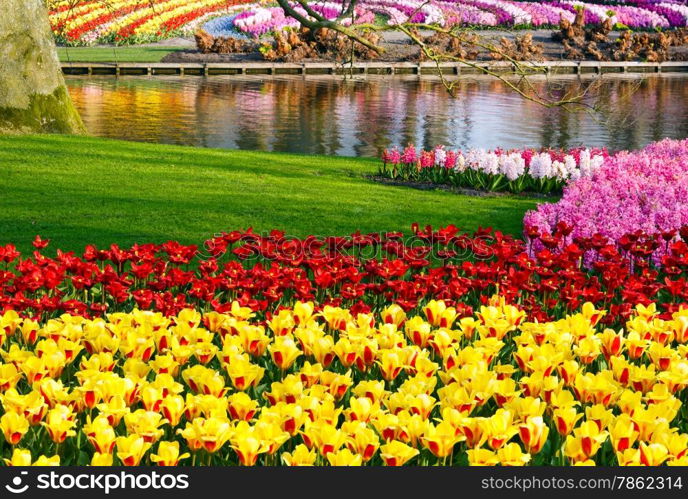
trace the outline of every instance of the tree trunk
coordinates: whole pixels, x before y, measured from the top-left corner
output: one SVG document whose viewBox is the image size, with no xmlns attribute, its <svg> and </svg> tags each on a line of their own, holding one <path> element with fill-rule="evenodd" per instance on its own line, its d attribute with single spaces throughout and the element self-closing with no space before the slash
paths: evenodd
<svg viewBox="0 0 688 499">
<path fill-rule="evenodd" d="M 0 0 L 2 7 L 0 14 L 0 133 L 84 133 L 84 126 L 67 91 L 62 73 L 43 0 Z"/>
</svg>

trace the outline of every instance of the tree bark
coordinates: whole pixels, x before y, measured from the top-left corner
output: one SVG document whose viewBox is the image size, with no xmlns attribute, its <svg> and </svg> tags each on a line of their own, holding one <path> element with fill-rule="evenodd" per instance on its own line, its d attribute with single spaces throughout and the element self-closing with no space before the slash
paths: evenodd
<svg viewBox="0 0 688 499">
<path fill-rule="evenodd" d="M 0 133 L 62 133 L 73 134 L 85 132 L 83 123 L 73 104 L 66 88 L 49 23 L 47 10 L 42 0 L 0 0 L 2 7 L 0 14 Z"/>
</svg>

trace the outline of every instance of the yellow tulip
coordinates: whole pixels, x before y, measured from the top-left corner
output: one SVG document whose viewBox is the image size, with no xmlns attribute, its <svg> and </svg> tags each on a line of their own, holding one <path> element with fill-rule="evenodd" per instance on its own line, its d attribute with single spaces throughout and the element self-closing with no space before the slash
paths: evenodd
<svg viewBox="0 0 688 499">
<path fill-rule="evenodd" d="M 154 358 L 149 364 L 152 369 L 155 373 L 162 374 L 166 373 L 172 375 L 174 378 L 178 375 L 180 364 L 170 353 L 165 355 L 159 355 Z"/>
<path fill-rule="evenodd" d="M 133 434 L 133 435 L 117 437 L 116 442 L 117 454 L 120 461 L 124 466 L 138 466 L 140 463 L 144 455 L 151 447 L 151 443 L 145 441 L 143 437 Z"/>
<path fill-rule="evenodd" d="M 244 392 L 239 392 L 230 396 L 227 401 L 228 403 L 228 409 L 231 419 L 248 421 L 252 419 L 258 408 L 258 402 L 252 399 Z"/>
<path fill-rule="evenodd" d="M 105 416 L 113 427 L 118 425 L 124 415 L 129 413 L 130 411 L 126 404 L 125 400 L 121 397 L 117 396 L 112 398 L 106 403 L 98 404 L 96 407 L 101 415 Z"/>
<path fill-rule="evenodd" d="M 357 397 L 366 397 L 371 400 L 371 402 L 379 404 L 385 400 L 389 394 L 385 389 L 385 383 L 380 380 L 365 380 L 359 382 L 352 390 L 353 395 Z"/>
<path fill-rule="evenodd" d="M 600 341 L 596 336 L 588 336 L 579 341 L 577 345 L 573 347 L 573 351 L 580 361 L 584 364 L 588 365 L 595 361 L 599 356 L 601 354 Z"/>
<path fill-rule="evenodd" d="M 139 409 L 132 413 L 129 413 L 124 416 L 125 425 L 129 434 L 136 434 L 142 437 L 146 443 L 150 443 L 155 442 L 163 435 L 164 431 L 161 427 L 167 423 L 163 416 L 157 412 L 147 411 L 143 409 Z"/>
<path fill-rule="evenodd" d="M 626 414 L 620 414 L 609 426 L 609 432 L 611 441 L 614 448 L 617 453 L 622 453 L 633 446 L 638 437 L 639 433 L 635 428 L 634 424 L 630 417 Z"/>
<path fill-rule="evenodd" d="M 581 461 L 593 457 L 598 451 L 600 447 L 608 437 L 607 431 L 601 431 L 596 423 L 592 421 L 586 421 L 579 427 L 574 430 L 574 434 L 567 437 L 565 445 L 565 454 L 574 461 Z"/>
<path fill-rule="evenodd" d="M 307 323 L 313 317 L 314 309 L 314 304 L 311 302 L 302 302 L 298 301 L 300 302 L 296 302 L 293 308 L 294 320 L 297 325 L 303 325 Z"/>
<path fill-rule="evenodd" d="M 330 453 L 338 450 L 347 442 L 347 435 L 335 426 L 331 424 L 324 424 L 314 423 L 312 424 L 307 424 L 302 434 L 304 441 L 308 447 L 315 447 L 321 455 L 325 457 Z"/>
<path fill-rule="evenodd" d="M 158 446 L 157 454 L 151 454 L 150 460 L 160 466 L 177 466 L 180 460 L 188 458 L 191 454 L 187 453 L 179 454 L 179 442 L 175 442 L 161 441 Z"/>
<path fill-rule="evenodd" d="M 378 363 L 383 378 L 388 381 L 392 381 L 400 374 L 402 369 L 406 366 L 406 355 L 399 348 L 394 350 L 387 350 L 380 352 L 380 355 Z"/>
<path fill-rule="evenodd" d="M 270 455 L 275 454 L 279 449 L 291 436 L 290 434 L 282 429 L 281 425 L 270 421 L 266 418 L 261 417 L 255 424 L 253 428 L 253 432 L 267 448 L 265 452 Z M 237 432 L 241 430 L 241 425 L 248 424 L 245 422 L 241 422 L 237 428 Z"/>
<path fill-rule="evenodd" d="M 280 336 L 275 338 L 274 343 L 269 346 L 268 349 L 275 365 L 282 370 L 286 370 L 290 368 L 295 361 L 302 353 L 291 336 Z"/>
<path fill-rule="evenodd" d="M 333 350 L 340 362 L 345 368 L 349 368 L 355 363 L 358 356 L 358 349 L 356 345 L 351 343 L 351 341 L 347 338 L 340 338 L 336 343 Z"/>
<path fill-rule="evenodd" d="M 663 445 L 667 448 L 670 457 L 675 460 L 682 458 L 688 454 L 688 434 L 684 433 L 678 434 L 679 433 L 669 432 L 655 431 L 652 436 L 652 443 L 659 443 Z"/>
<path fill-rule="evenodd" d="M 330 328 L 330 329 L 343 331 L 346 330 L 347 326 L 353 319 L 349 311 L 338 307 L 333 307 L 328 305 L 324 307 L 321 313 Z"/>
<path fill-rule="evenodd" d="M 541 451 L 546 441 L 549 434 L 549 428 L 544 422 L 543 418 L 540 416 L 536 416 L 528 419 L 526 422 L 519 425 L 519 436 L 529 454 L 536 454 Z"/>
<path fill-rule="evenodd" d="M 215 417 L 206 418 L 198 417 L 187 423 L 184 429 L 177 430 L 177 433 L 187 440 L 187 444 L 191 450 L 198 450 L 202 448 L 211 453 L 217 452 L 229 440 L 233 433 L 231 426 L 227 420 Z"/>
<path fill-rule="evenodd" d="M 494 388 L 494 399 L 498 406 L 501 407 L 508 403 L 520 394 L 522 390 L 517 390 L 516 382 L 512 379 L 508 378 L 496 382 Z"/>
<path fill-rule="evenodd" d="M 524 453 L 518 444 L 514 443 L 510 443 L 500 448 L 496 452 L 498 461 L 503 466 L 525 466 L 530 462 L 531 458 L 530 454 Z"/>
<path fill-rule="evenodd" d="M 294 452 L 284 452 L 281 454 L 281 458 L 285 465 L 290 466 L 313 466 L 317 457 L 315 450 L 309 450 L 304 444 L 300 444 L 295 447 Z"/>
<path fill-rule="evenodd" d="M 418 450 L 397 440 L 392 440 L 392 441 L 380 447 L 380 454 L 386 466 L 402 466 L 419 454 Z"/>
<path fill-rule="evenodd" d="M 30 451 L 21 449 L 14 448 L 11 459 L 4 458 L 4 461 L 7 466 L 17 466 L 21 467 L 30 466 L 60 466 L 60 456 L 56 455 L 49 457 L 42 455 L 38 457 L 36 461 L 32 463 L 32 459 Z"/>
<path fill-rule="evenodd" d="M 432 333 L 431 324 L 423 321 L 421 317 L 416 316 L 409 320 L 405 324 L 405 334 L 415 345 L 421 348 L 426 348 L 432 338 Z"/>
<path fill-rule="evenodd" d="M 606 328 L 599 336 L 602 352 L 607 359 L 618 356 L 623 352 L 625 340 L 623 335 L 623 331 L 615 332 L 614 330 Z"/>
<path fill-rule="evenodd" d="M 361 455 L 352 453 L 352 451 L 347 448 L 341 449 L 335 452 L 327 453 L 327 459 L 331 466 L 361 466 L 363 461 Z"/>
<path fill-rule="evenodd" d="M 312 354 L 315 359 L 322 367 L 327 368 L 333 361 L 335 357 L 335 344 L 333 338 L 330 336 L 324 336 L 315 340 L 312 346 Z"/>
<path fill-rule="evenodd" d="M 613 413 L 611 409 L 607 409 L 604 405 L 600 404 L 596 404 L 585 409 L 585 416 L 587 421 L 591 421 L 595 422 L 598 426 L 600 430 L 605 430 L 609 424 L 614 418 Z"/>
<path fill-rule="evenodd" d="M 581 314 L 584 318 L 588 320 L 592 326 L 596 326 L 601 318 L 606 315 L 606 311 L 596 309 L 594 305 L 589 302 L 585 302 L 581 308 Z"/>
<path fill-rule="evenodd" d="M 555 409 L 553 416 L 554 421 L 558 432 L 563 436 L 569 435 L 572 432 L 575 425 L 584 415 L 579 413 L 574 406 L 566 406 Z"/>
<path fill-rule="evenodd" d="M 451 307 L 447 307 L 443 301 L 438 301 L 432 300 L 423 309 L 427 319 L 433 327 L 451 328 L 453 323 L 458 316 L 455 308 Z"/>
<path fill-rule="evenodd" d="M 171 427 L 175 427 L 178 425 L 185 410 L 185 403 L 184 398 L 179 395 L 164 397 L 159 407 L 160 410 Z"/>
<path fill-rule="evenodd" d="M 111 454 L 115 446 L 116 438 L 116 434 L 107 417 L 99 414 L 92 422 L 89 415 L 87 418 L 87 423 L 82 427 L 84 433 L 89 441 L 94 447 L 97 453 L 106 454 Z"/>
<path fill-rule="evenodd" d="M 494 466 L 500 463 L 500 459 L 497 454 L 492 451 L 488 449 L 480 448 L 474 448 L 467 451 L 468 458 L 468 462 L 470 466 Z"/>
<path fill-rule="evenodd" d="M 232 384 L 237 390 L 244 391 L 252 387 L 257 386 L 264 375 L 265 369 L 257 365 L 253 364 L 247 360 L 241 357 L 236 357 L 229 363 L 224 365 Z"/>
<path fill-rule="evenodd" d="M 335 400 L 341 400 L 344 396 L 353 382 L 351 375 L 351 370 L 344 374 L 340 374 L 329 371 L 324 371 L 320 377 L 320 381 L 321 385 L 328 388 L 329 393 L 333 396 Z"/>
<path fill-rule="evenodd" d="M 13 451 L 11 459 L 4 458 L 4 461 L 7 466 L 31 466 L 32 460 L 31 452 L 28 450 L 16 448 Z"/>
<path fill-rule="evenodd" d="M 25 417 L 14 412 L 8 412 L 0 417 L 0 429 L 2 429 L 5 439 L 10 445 L 17 445 L 28 431 L 29 427 L 29 422 Z"/>
<path fill-rule="evenodd" d="M 451 454 L 456 444 L 460 441 L 465 440 L 465 436 L 458 434 L 456 430 L 447 422 L 440 422 L 438 425 L 430 427 L 426 433 L 421 439 L 423 445 L 438 458 L 444 458 Z"/>
<path fill-rule="evenodd" d="M 349 437 L 346 445 L 350 450 L 361 457 L 364 462 L 368 462 L 377 452 L 380 445 L 378 437 L 374 430 L 368 427 L 365 423 L 357 421 L 353 421 L 342 425 L 342 429 Z"/>
<path fill-rule="evenodd" d="M 251 466 L 255 465 L 260 454 L 267 452 L 268 446 L 250 431 L 237 431 L 232 437 L 231 442 L 231 446 L 238 456 L 240 464 L 246 466 Z"/>
<path fill-rule="evenodd" d="M 398 328 L 402 326 L 406 320 L 406 314 L 400 306 L 396 304 L 391 304 L 382 311 L 380 315 L 384 323 L 389 324 L 393 324 Z"/>
<path fill-rule="evenodd" d="M 622 452 L 616 452 L 617 461 L 619 466 L 638 466 L 642 465 L 640 458 L 640 450 L 633 448 L 629 448 Z"/>
<path fill-rule="evenodd" d="M 268 326 L 273 332 L 275 336 L 282 336 L 290 334 L 295 326 L 294 316 L 290 310 L 281 310 L 276 314 L 267 322 Z"/>
<path fill-rule="evenodd" d="M 640 456 L 640 462 L 646 466 L 660 466 L 670 457 L 668 450 L 664 445 L 657 443 L 647 444 L 644 442 L 640 442 L 639 448 Z"/>
<path fill-rule="evenodd" d="M 514 435 L 518 433 L 518 429 L 513 423 L 513 413 L 507 410 L 502 409 L 498 409 L 494 415 L 484 420 L 484 431 L 487 437 L 485 442 L 494 450 L 499 449 L 511 439 Z"/>
<path fill-rule="evenodd" d="M 14 388 L 19 380 L 21 379 L 22 375 L 14 364 L 0 364 L 0 393 Z"/>
</svg>

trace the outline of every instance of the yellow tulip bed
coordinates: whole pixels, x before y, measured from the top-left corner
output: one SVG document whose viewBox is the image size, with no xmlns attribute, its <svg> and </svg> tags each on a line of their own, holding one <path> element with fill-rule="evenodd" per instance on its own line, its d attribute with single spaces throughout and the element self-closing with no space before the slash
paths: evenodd
<svg viewBox="0 0 688 499">
<path fill-rule="evenodd" d="M 311 302 L 299 302 L 266 317 L 234 302 L 225 314 L 184 309 L 172 317 L 148 311 L 117 312 L 95 320 L 67 314 L 40 324 L 9 310 L 0 316 L 2 359 L 0 370 L 2 456 L 7 465 L 50 464 L 77 465 L 405 465 L 688 465 L 688 430 L 685 404 L 688 381 L 688 309 L 675 312 L 671 320 L 658 319 L 654 305 L 635 307 L 623 330 L 604 329 L 599 322 L 605 313 L 586 302 L 578 312 L 553 322 L 527 322 L 525 312 L 494 296 L 472 316 L 460 318 L 455 309 L 433 299 L 414 317 L 393 303 L 377 314 L 352 314 L 348 309 L 326 306 L 318 312 Z"/>
</svg>

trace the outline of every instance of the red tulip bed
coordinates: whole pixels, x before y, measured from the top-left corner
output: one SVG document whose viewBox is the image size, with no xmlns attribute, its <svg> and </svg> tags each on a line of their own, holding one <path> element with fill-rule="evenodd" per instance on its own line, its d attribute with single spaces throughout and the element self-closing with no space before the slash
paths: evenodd
<svg viewBox="0 0 688 499">
<path fill-rule="evenodd" d="M 355 313 L 377 311 L 395 302 L 408 312 L 432 300 L 443 300 L 466 317 L 496 293 L 524 310 L 530 320 L 552 320 L 577 309 L 586 301 L 609 311 L 602 322 L 619 327 L 635 305 L 655 302 L 666 317 L 687 301 L 686 274 L 688 267 L 688 229 L 657 234 L 631 233 L 622 238 L 622 246 L 601 235 L 571 238 L 572 227 L 561 222 L 552 234 L 540 234 L 537 229 L 528 229 L 526 241 L 485 228 L 469 234 L 453 226 L 438 228 L 414 226 L 411 233 L 354 234 L 347 237 L 287 237 L 279 231 L 259 235 L 251 230 L 223 233 L 197 246 L 170 241 L 163 244 L 139 244 L 129 248 L 88 246 L 81 255 L 57 250 L 56 257 L 45 256 L 47 242 L 36 237 L 33 255 L 21 255 L 11 243 L 0 248 L 0 260 L 5 268 L 0 273 L 0 308 L 41 320 L 67 313 L 91 317 L 134 308 L 155 310 L 169 316 L 187 308 L 223 312 L 236 300 L 269 318 L 276 311 L 297 301 L 313 301 L 318 309 L 326 305 L 346 307 Z M 659 268 L 651 258 L 657 247 L 667 251 Z"/>
</svg>

